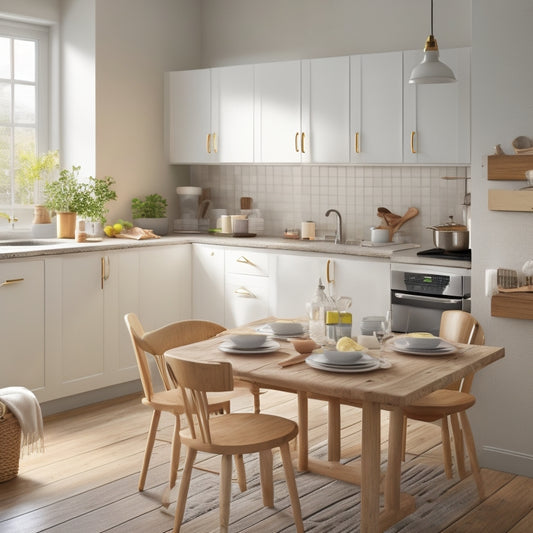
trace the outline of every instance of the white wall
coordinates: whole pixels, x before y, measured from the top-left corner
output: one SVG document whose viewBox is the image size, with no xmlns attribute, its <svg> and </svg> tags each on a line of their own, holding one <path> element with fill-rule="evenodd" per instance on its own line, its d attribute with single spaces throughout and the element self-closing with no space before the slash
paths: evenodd
<svg viewBox="0 0 533 533">
<path fill-rule="evenodd" d="M 263 0 L 202 0 L 203 12 L 203 66 L 214 66 L 300 58 L 323 57 L 351 54 L 406 49 L 422 49 L 430 29 L 430 2 L 426 0 Z M 434 5 L 434 33 L 441 48 L 471 46 L 471 0 L 435 0 Z"/>
<path fill-rule="evenodd" d="M 507 356 L 501 361 L 480 372 L 474 383 L 479 406 L 473 410 L 472 420 L 482 463 L 495 468 L 533 476 L 533 426 L 530 421 L 533 408 L 533 323 L 529 320 L 494 318 L 490 317 L 490 299 L 484 296 L 484 269 L 501 267 L 520 268 L 525 261 L 533 258 L 533 219 L 531 213 L 489 212 L 487 204 L 488 188 L 519 188 L 521 183 L 488 182 L 482 165 L 485 157 L 492 153 L 495 145 L 500 143 L 506 153 L 512 154 L 511 141 L 519 135 L 533 136 L 533 108 L 531 104 L 531 95 L 533 84 L 533 58 L 529 52 L 533 47 L 533 3 L 529 0 L 473 0 L 472 100 L 473 125 L 472 168 L 473 205 L 472 211 L 473 281 L 473 312 L 485 327 L 488 344 L 505 346 Z"/>
<path fill-rule="evenodd" d="M 18 20 L 22 18 L 28 21 L 39 21 L 37 22 L 47 21 L 53 23 L 58 22 L 59 18 L 59 10 L 60 0 L 0 0 L 0 14 L 5 17 L 13 16 Z"/>
</svg>

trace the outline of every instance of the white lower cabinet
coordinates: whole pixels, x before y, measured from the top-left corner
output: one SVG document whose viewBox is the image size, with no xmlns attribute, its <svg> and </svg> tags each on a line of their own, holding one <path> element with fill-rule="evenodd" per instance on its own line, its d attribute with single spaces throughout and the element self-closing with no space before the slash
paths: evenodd
<svg viewBox="0 0 533 533">
<path fill-rule="evenodd" d="M 390 295 L 390 264 L 388 260 L 377 260 L 364 257 L 350 258 L 335 256 L 322 256 L 311 254 L 277 254 L 275 294 L 272 310 L 274 315 L 284 318 L 305 316 L 306 312 L 305 304 L 310 301 L 317 287 L 319 277 L 326 287 L 326 292 L 333 297 L 348 296 L 352 298 L 352 305 L 351 309 L 353 326 L 352 335 L 358 335 L 361 317 L 368 315 L 385 315 L 389 307 Z"/>
<path fill-rule="evenodd" d="M 12 386 L 23 386 L 37 392 L 45 388 L 44 321 L 44 262 L 40 260 L 22 261 L 4 262 L 0 263 L 0 307 L 1 311 L 0 330 L 1 347 L 0 354 L 0 388 Z"/>
<path fill-rule="evenodd" d="M 46 388 L 38 394 L 39 401 L 46 401 L 138 379 L 138 369 L 123 318 L 126 313 L 133 312 L 137 314 L 146 330 L 162 326 L 172 321 L 189 318 L 191 307 L 191 270 L 189 246 L 163 246 L 134 250 L 69 254 L 46 258 Z"/>
<path fill-rule="evenodd" d="M 224 247 L 220 246 L 213 246 L 198 244 L 192 244 L 192 292 L 193 296 L 192 305 L 192 318 L 202 320 L 208 320 L 223 325 L 225 321 L 224 284 Z"/>
<path fill-rule="evenodd" d="M 229 328 L 241 326 L 253 321 L 261 319 L 270 316 L 269 295 L 269 278 L 265 277 L 247 275 L 227 274 L 225 282 L 225 290 L 226 294 L 225 303 L 225 326 Z"/>
</svg>

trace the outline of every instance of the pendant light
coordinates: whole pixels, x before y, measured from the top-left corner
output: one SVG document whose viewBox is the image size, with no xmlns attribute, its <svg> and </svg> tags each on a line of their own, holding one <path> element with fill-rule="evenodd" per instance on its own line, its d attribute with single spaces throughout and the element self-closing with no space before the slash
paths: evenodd
<svg viewBox="0 0 533 533">
<path fill-rule="evenodd" d="M 419 84 L 446 83 L 455 82 L 456 80 L 452 70 L 446 65 L 439 60 L 439 54 L 437 42 L 433 34 L 433 0 L 431 0 L 431 31 L 426 41 L 424 51 L 424 56 L 422 62 L 413 69 L 409 80 L 409 84 Z"/>
</svg>

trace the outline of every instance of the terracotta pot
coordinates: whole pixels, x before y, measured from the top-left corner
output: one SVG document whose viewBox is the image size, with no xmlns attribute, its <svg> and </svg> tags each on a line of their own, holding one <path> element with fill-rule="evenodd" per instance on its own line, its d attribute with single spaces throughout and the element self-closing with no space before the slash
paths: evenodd
<svg viewBox="0 0 533 533">
<path fill-rule="evenodd" d="M 68 238 L 73 239 L 75 238 L 76 220 L 77 214 L 74 212 L 57 212 L 57 238 Z"/>
</svg>

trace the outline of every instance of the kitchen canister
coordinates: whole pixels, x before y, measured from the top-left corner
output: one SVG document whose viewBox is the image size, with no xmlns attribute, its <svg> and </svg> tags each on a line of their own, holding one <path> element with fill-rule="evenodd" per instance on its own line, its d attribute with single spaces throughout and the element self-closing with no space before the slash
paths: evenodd
<svg viewBox="0 0 533 533">
<path fill-rule="evenodd" d="M 304 240 L 314 240 L 315 238 L 315 223 L 312 221 L 306 221 L 301 223 L 301 239 Z"/>
<path fill-rule="evenodd" d="M 232 232 L 232 223 L 231 216 L 229 215 L 223 215 L 220 217 L 221 221 L 221 232 L 227 234 L 231 234 Z"/>
</svg>

